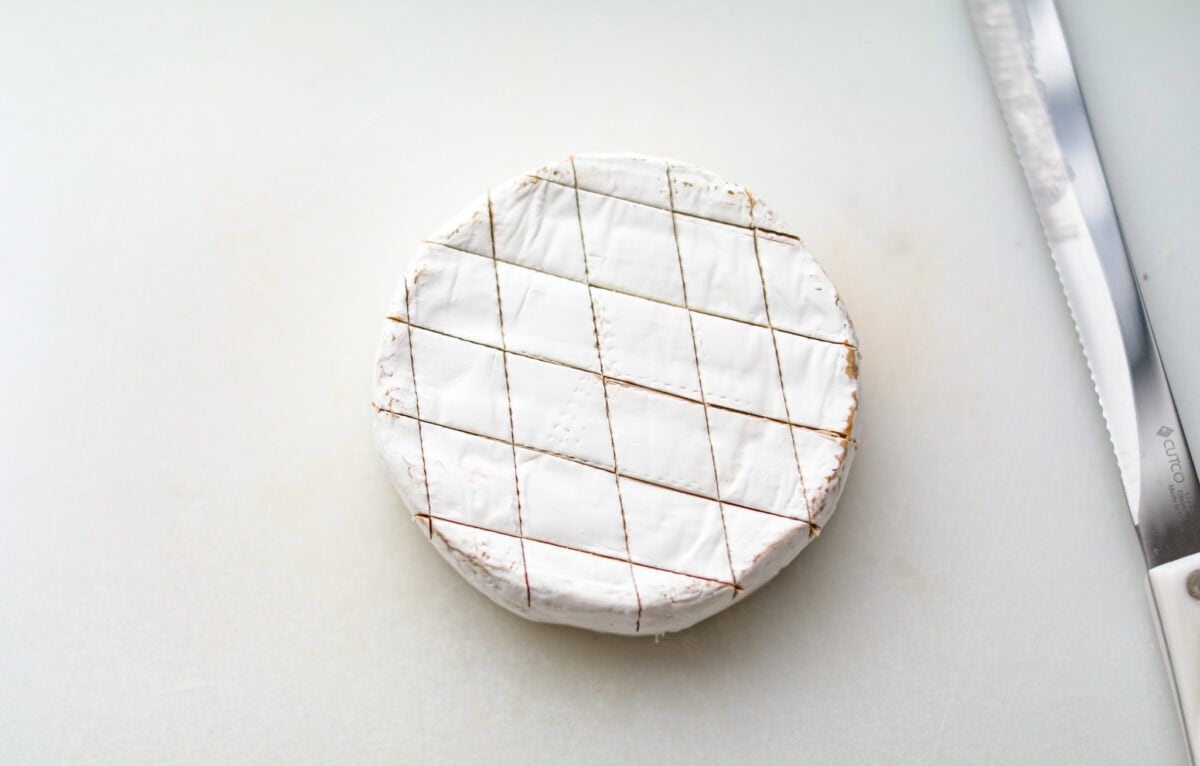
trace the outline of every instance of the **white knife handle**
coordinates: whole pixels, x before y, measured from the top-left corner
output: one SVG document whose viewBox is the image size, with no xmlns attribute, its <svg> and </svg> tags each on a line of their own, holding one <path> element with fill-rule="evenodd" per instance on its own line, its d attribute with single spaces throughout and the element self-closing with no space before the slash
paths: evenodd
<svg viewBox="0 0 1200 766">
<path fill-rule="evenodd" d="M 1176 692 L 1179 709 L 1193 764 L 1200 766 L 1200 552 L 1149 570 L 1148 583 L 1158 620 L 1161 641 Z"/>
</svg>

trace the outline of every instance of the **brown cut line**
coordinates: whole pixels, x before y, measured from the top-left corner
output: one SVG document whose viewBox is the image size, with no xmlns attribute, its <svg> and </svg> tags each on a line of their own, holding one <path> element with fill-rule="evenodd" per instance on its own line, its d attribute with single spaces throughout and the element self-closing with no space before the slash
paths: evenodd
<svg viewBox="0 0 1200 766">
<path fill-rule="evenodd" d="M 587 287 L 597 361 L 601 378 L 601 384 L 604 400 L 606 422 L 612 452 L 614 480 L 620 514 L 627 557 L 633 559 L 629 542 L 628 527 L 620 479 L 620 473 L 611 412 L 611 406 L 607 389 L 603 382 L 605 373 L 598 320 L 594 298 L 591 288 L 590 273 L 587 254 L 587 248 L 574 160 L 572 155 L 570 162 L 581 250 L 583 256 L 584 282 Z M 637 605 L 637 615 L 635 630 L 640 632 L 643 609 L 641 596 L 631 564 L 631 573 Z"/>
<path fill-rule="evenodd" d="M 791 233 L 750 225 L 742 224 L 681 211 L 674 211 L 679 215 L 685 216 L 689 218 L 742 229 L 746 230 L 755 229 L 771 235 L 785 238 L 803 244 L 802 239 L 797 235 Z M 656 210 L 669 211 L 669 209 L 647 203 L 643 201 L 629 199 L 618 195 L 577 187 L 579 191 L 621 201 Z M 535 174 L 525 174 L 537 180 L 569 188 L 571 186 L 556 179 L 539 176 Z M 693 186 L 692 182 L 683 181 L 683 185 L 689 187 Z M 747 190 L 742 189 L 747 195 L 754 199 Z M 729 190 L 730 195 L 736 194 L 735 190 Z M 670 165 L 664 163 L 669 173 Z M 669 191 L 673 196 L 673 187 Z"/>
<path fill-rule="evenodd" d="M 431 522 L 449 523 L 513 539 L 527 540 L 565 550 L 644 568 L 715 584 L 732 589 L 739 593 L 745 589 L 735 583 L 715 578 L 706 577 L 652 564 L 600 553 L 542 539 L 518 535 L 432 514 L 415 514 L 414 518 L 427 518 Z"/>
<path fill-rule="evenodd" d="M 521 449 L 561 459 L 606 473 L 615 474 L 614 469 L 566 454 L 526 444 L 508 440 L 429 420 L 423 419 L 424 424 L 506 445 L 513 445 Z M 788 520 L 815 527 L 811 521 L 793 516 L 726 500 L 721 500 L 696 492 L 645 478 L 622 473 L 617 475 L 623 479 L 713 502 L 717 502 L 741 509 Z M 391 410 L 373 403 L 371 407 L 379 413 L 394 417 L 418 420 L 415 415 Z M 847 440 L 842 438 L 843 454 Z"/>
<path fill-rule="evenodd" d="M 499 275 L 494 228 L 494 218 L 490 192 L 487 197 L 488 221 L 492 252 L 492 260 L 495 279 L 497 312 L 498 312 L 503 368 L 510 434 L 514 433 L 511 385 L 509 375 Z M 515 441 L 512 445 L 512 458 L 518 527 L 522 540 L 521 544 L 522 564 L 525 569 L 525 579 L 527 606 L 531 604 L 531 591 L 528 578 L 528 571 L 525 565 L 524 531 L 516 448 Z M 414 390 L 417 383 L 414 376 Z M 412 351 L 410 346 L 410 356 Z"/>
<path fill-rule="evenodd" d="M 627 387 L 651 392 L 695 404 L 703 404 L 714 409 L 755 418 L 774 423 L 803 429 L 834 438 L 845 438 L 848 434 L 832 430 L 776 418 L 720 404 L 699 401 L 678 393 L 621 378 L 615 377 L 573 364 L 531 353 L 508 349 L 481 341 L 470 339 L 394 316 L 386 316 L 388 321 L 404 324 L 416 329 L 473 345 L 532 360 L 562 367 L 597 377 L 603 381 Z"/>
<path fill-rule="evenodd" d="M 632 292 L 619 288 L 597 284 L 584 280 L 580 280 L 533 266 L 503 259 L 497 259 L 500 263 L 576 284 L 584 285 L 590 288 L 618 294 L 715 318 L 723 319 L 763 329 L 770 329 L 768 325 L 729 315 L 694 307 L 689 308 L 677 303 Z M 773 328 L 778 332 L 818 342 L 851 347 L 855 345 L 845 341 L 839 341 L 781 328 Z M 492 257 L 446 243 L 432 240 L 422 240 L 421 244 L 444 248 L 455 252 L 491 260 Z"/>
<path fill-rule="evenodd" d="M 694 320 L 694 316 L 691 312 L 688 297 L 686 278 L 678 235 L 673 186 L 669 164 L 666 169 L 673 237 L 678 261 L 684 308 L 687 310 L 690 334 L 697 376 L 697 380 L 703 413 L 714 482 L 714 487 L 721 519 L 723 538 L 727 555 L 728 564 L 733 584 L 737 588 L 737 577 L 733 566 L 724 507 L 721 503 L 721 489 L 707 399 L 705 393 Z M 803 489 L 803 484 L 801 478 L 801 491 L 805 498 L 806 514 L 811 516 L 807 496 Z M 736 598 L 738 592 L 736 588 L 732 597 Z"/>
</svg>

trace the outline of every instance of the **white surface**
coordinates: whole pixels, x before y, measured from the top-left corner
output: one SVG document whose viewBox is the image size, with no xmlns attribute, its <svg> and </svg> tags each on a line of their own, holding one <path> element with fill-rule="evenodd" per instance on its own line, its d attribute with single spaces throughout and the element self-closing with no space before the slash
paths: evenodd
<svg viewBox="0 0 1200 766">
<path fill-rule="evenodd" d="M 856 340 L 840 297 L 811 254 L 752 191 L 688 164 L 637 155 L 578 155 L 552 162 L 499 184 L 432 234 L 400 280 L 381 332 L 373 395 L 377 438 L 393 482 L 418 529 L 468 581 L 503 607 L 529 619 L 619 634 L 654 635 L 682 630 L 748 597 L 808 545 L 834 510 L 854 456 L 853 430 L 858 393 Z M 751 220 L 773 220 L 776 231 L 758 231 Z M 675 208 L 677 192 L 691 214 Z M 768 304 L 768 293 L 789 297 Z"/>
<path fill-rule="evenodd" d="M 1183 763 L 1183 750 L 1143 591 L 1144 572 L 1081 356 L 962 6 L 950 0 L 920 6 L 888 2 L 758 6 L 511 7 L 7 5 L 0 31 L 0 387 L 0 762 L 532 762 L 808 761 L 815 763 Z M 412 532 L 371 443 L 368 383 L 380 314 L 413 243 L 480 188 L 545 160 L 590 149 L 675 155 L 748 183 L 799 229 L 845 296 L 864 349 L 863 450 L 827 533 L 767 588 L 733 609 L 660 644 L 527 623 L 487 603 Z M 1187 427 L 1200 435 L 1200 358 L 1195 343 L 1200 157 L 1193 145 L 1200 122 L 1200 6 L 1066 1 L 1064 9 L 1117 200 Z"/>
</svg>

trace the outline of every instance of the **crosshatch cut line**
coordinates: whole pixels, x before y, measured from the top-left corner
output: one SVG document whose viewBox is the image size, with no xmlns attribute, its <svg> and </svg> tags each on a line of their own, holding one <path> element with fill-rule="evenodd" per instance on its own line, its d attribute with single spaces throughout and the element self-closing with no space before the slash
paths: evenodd
<svg viewBox="0 0 1200 766">
<path fill-rule="evenodd" d="M 535 361 L 562 367 L 599 378 L 602 381 L 638 389 L 696 404 L 702 403 L 688 396 L 622 378 L 618 378 L 566 362 L 523 351 L 515 351 L 481 341 L 462 337 L 448 332 L 412 322 L 403 318 L 389 315 L 386 319 L 395 323 L 407 325 L 412 329 L 419 330 L 464 343 L 490 349 L 511 355 Z M 832 438 L 839 439 L 849 438 L 847 433 L 789 421 L 720 404 L 706 403 L 710 408 L 768 421 L 782 425 L 798 428 Z"/>
<path fill-rule="evenodd" d="M 427 419 L 421 419 L 423 424 L 469 436 L 558 458 L 608 474 L 615 474 L 614 469 L 573 456 L 524 443 L 512 441 Z M 657 481 L 627 474 L 619 474 L 620 478 L 665 490 L 737 508 L 804 524 L 816 532 L 820 532 L 820 526 L 811 520 L 727 500 L 720 500 L 702 493 L 677 487 Z M 418 416 L 389 409 L 373 403 L 372 407 L 377 413 L 416 421 Z M 858 444 L 854 441 L 842 438 L 842 442 Z"/>
<path fill-rule="evenodd" d="M 590 289 L 600 290 L 684 310 L 694 313 L 735 322 L 764 329 L 772 329 L 769 325 L 695 307 L 688 308 L 683 305 L 662 299 L 643 295 L 618 288 L 596 284 L 573 278 L 530 265 L 499 259 L 503 263 L 509 266 L 534 272 L 550 277 L 586 286 Z M 857 348 L 849 342 L 833 340 L 782 328 L 772 328 L 777 332 L 808 339 L 817 342 L 852 348 Z M 421 240 L 422 244 L 442 248 L 460 253 L 490 260 L 489 256 L 442 242 L 430 240 Z"/>
<path fill-rule="evenodd" d="M 787 232 L 749 225 L 745 225 L 691 213 L 676 211 L 678 215 L 684 216 L 688 218 L 748 230 L 752 228 L 776 236 L 792 240 L 799 244 L 803 245 L 802 239 L 797 235 Z M 668 212 L 669 209 L 650 204 L 639 200 L 635 200 L 609 193 L 579 188 L 580 191 L 653 209 Z M 570 188 L 567 184 L 552 178 L 540 176 L 535 173 L 524 174 L 529 178 L 556 185 Z M 744 189 L 750 197 L 752 205 L 756 199 Z M 669 173 L 669 163 L 667 167 Z"/>
<path fill-rule="evenodd" d="M 629 564 L 633 567 L 641 567 L 706 582 L 718 584 L 739 591 L 743 589 L 735 583 L 715 578 L 711 578 L 684 572 L 665 567 L 578 548 L 547 540 L 530 537 L 523 537 L 522 539 L 608 560 Z M 447 523 L 469 528 L 503 537 L 517 538 L 518 535 L 432 514 L 415 514 L 417 518 L 425 517 L 431 522 Z"/>
<path fill-rule="evenodd" d="M 522 513 L 519 475 L 515 442 L 511 386 L 508 369 L 508 358 L 505 337 L 501 294 L 494 228 L 494 219 L 490 191 L 487 198 L 489 233 L 491 243 L 493 271 L 495 276 L 496 302 L 499 325 L 506 399 L 510 431 L 510 436 L 514 436 L 511 446 L 518 529 L 521 539 L 520 545 L 527 598 L 527 608 L 532 605 L 524 540 L 524 529 Z"/>
<path fill-rule="evenodd" d="M 610 404 L 605 378 L 603 356 L 600 340 L 598 321 L 591 285 L 586 242 L 585 238 L 574 157 L 570 159 L 578 228 L 584 269 L 584 283 L 587 288 L 592 321 L 593 337 L 595 344 L 604 400 L 606 421 L 613 457 L 613 473 L 627 556 L 631 561 L 632 557 L 629 545 L 628 528 L 620 480 L 619 459 L 617 453 Z M 631 563 L 630 570 L 637 606 L 637 617 L 635 625 L 635 632 L 640 632 L 643 609 L 641 597 Z"/>
<path fill-rule="evenodd" d="M 790 423 L 791 417 L 783 371 L 782 363 L 774 328 L 771 322 L 765 275 L 759 253 L 757 230 L 752 230 L 754 251 L 763 294 L 764 308 L 770 333 L 777 366 L 780 387 L 786 418 Z M 789 428 L 789 435 L 793 450 L 802 495 L 805 502 L 806 513 L 811 520 L 813 511 L 805 485 L 794 433 Z"/>
<path fill-rule="evenodd" d="M 417 389 L 415 359 L 413 352 L 412 331 L 413 327 L 409 325 L 406 330 L 408 345 L 410 371 L 413 381 L 414 406 L 417 416 L 417 425 L 419 449 L 421 459 L 423 479 L 425 489 L 427 509 L 432 516 L 431 496 L 428 481 L 428 474 L 423 435 L 423 422 L 420 416 L 420 403 Z M 411 314 L 409 302 L 409 293 L 406 280 L 402 282 L 404 293 L 405 312 Z M 429 526 L 429 537 L 433 537 L 433 526 L 431 520 Z"/>
<path fill-rule="evenodd" d="M 705 394 L 694 321 L 694 316 L 691 312 L 688 297 L 686 279 L 678 235 L 678 229 L 675 215 L 674 194 L 669 164 L 666 168 L 666 175 L 670 204 L 672 231 L 679 269 L 682 292 L 683 304 L 688 316 L 690 336 L 697 375 L 697 380 L 704 420 L 714 482 L 714 487 L 720 513 L 723 537 L 730 572 L 735 588 L 733 595 L 735 599 L 741 589 L 737 587 L 737 577 L 733 566 L 724 507 L 721 503 L 721 490 L 707 400 Z M 805 496 L 806 516 L 811 517 L 811 511 Z"/>
</svg>

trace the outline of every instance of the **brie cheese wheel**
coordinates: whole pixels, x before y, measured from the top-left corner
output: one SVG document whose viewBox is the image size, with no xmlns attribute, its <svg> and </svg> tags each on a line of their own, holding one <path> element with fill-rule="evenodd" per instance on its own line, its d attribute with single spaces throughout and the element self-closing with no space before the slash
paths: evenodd
<svg viewBox="0 0 1200 766">
<path fill-rule="evenodd" d="M 376 368 L 374 399 L 377 439 L 395 485 L 421 531 L 454 568 L 497 604 L 531 619 L 621 634 L 654 634 L 686 628 L 736 602 L 771 578 L 815 536 L 833 511 L 855 451 L 854 426 L 858 392 L 856 336 L 833 285 L 800 240 L 749 190 L 689 165 L 644 156 L 574 156 L 495 187 L 423 242 L 387 313 Z"/>
</svg>

